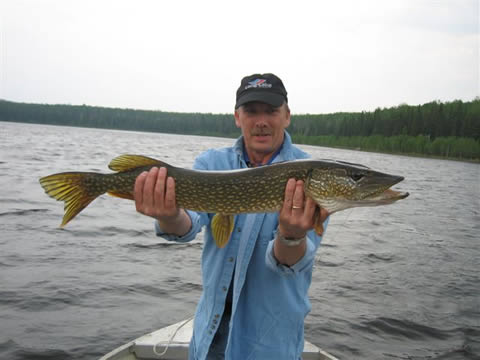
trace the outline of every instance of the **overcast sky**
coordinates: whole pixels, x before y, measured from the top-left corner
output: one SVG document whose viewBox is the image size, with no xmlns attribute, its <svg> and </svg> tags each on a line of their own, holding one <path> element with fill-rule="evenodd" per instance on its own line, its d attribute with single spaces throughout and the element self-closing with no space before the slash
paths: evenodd
<svg viewBox="0 0 480 360">
<path fill-rule="evenodd" d="M 236 89 L 244 75 L 261 72 L 273 72 L 282 78 L 289 94 L 289 102 L 293 113 L 326 113 L 342 111 L 365 111 L 402 104 L 419 104 L 435 100 L 448 101 L 456 99 L 471 100 L 479 95 L 479 0 L 350 0 L 330 1 L 193 0 L 159 1 L 87 0 L 0 0 L 0 70 L 0 98 L 19 102 L 75 104 L 185 112 L 203 112 L 224 113 L 233 111 Z"/>
</svg>

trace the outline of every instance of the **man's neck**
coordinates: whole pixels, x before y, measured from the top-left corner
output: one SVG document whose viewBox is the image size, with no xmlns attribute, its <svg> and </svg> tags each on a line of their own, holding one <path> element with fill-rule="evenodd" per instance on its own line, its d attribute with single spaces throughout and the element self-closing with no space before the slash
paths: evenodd
<svg viewBox="0 0 480 360">
<path fill-rule="evenodd" d="M 275 153 L 263 154 L 259 154 L 254 152 L 250 152 L 247 148 L 247 152 L 250 164 L 254 167 L 264 165 L 268 163 L 271 159 L 274 154 Z"/>
<path fill-rule="evenodd" d="M 246 148 L 244 143 L 243 145 L 244 147 L 243 152 L 244 150 L 244 156 L 248 166 L 253 167 L 265 165 L 272 163 L 275 158 L 280 152 L 283 146 L 283 144 L 277 149 L 273 152 L 269 153 L 261 153 L 255 152 Z"/>
</svg>

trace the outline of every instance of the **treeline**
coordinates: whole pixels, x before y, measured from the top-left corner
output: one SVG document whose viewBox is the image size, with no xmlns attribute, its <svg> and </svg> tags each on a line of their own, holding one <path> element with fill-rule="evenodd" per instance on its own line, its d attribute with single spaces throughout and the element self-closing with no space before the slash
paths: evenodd
<svg viewBox="0 0 480 360">
<path fill-rule="evenodd" d="M 38 104 L 19 103 L 0 100 L 0 121 L 35 123 L 66 126 L 71 126 L 139 131 L 197 135 L 207 135 L 229 137 L 239 136 L 240 132 L 235 126 L 232 114 L 186 113 L 141 110 L 97 107 L 82 105 L 60 105 Z"/>
<path fill-rule="evenodd" d="M 436 101 L 417 106 L 403 105 L 389 108 L 377 109 L 372 112 L 294 115 L 289 130 L 297 143 L 385 152 L 415 154 L 467 159 L 480 159 L 480 98 L 469 102 L 457 101 L 443 103 Z M 241 132 L 236 128 L 232 114 L 181 113 L 97 107 L 87 106 L 31 104 L 0 101 L 0 121 L 7 121 L 128 130 L 230 137 L 237 137 Z"/>
<path fill-rule="evenodd" d="M 388 137 L 399 135 L 405 135 L 414 136 L 423 135 L 433 139 L 439 137 L 467 137 L 480 140 L 480 98 L 470 102 L 463 102 L 459 100 L 444 103 L 436 101 L 416 106 L 404 105 L 382 109 L 378 108 L 373 112 L 324 114 L 318 115 L 298 115 L 292 125 L 293 133 L 300 135 L 318 135 L 353 136 L 365 136 L 380 135 Z"/>
<path fill-rule="evenodd" d="M 382 135 L 362 136 L 340 136 L 340 137 L 324 135 L 325 136 L 313 136 L 293 135 L 294 142 L 299 143 L 320 146 L 345 148 L 369 151 L 391 153 L 400 153 L 412 155 L 422 155 L 461 159 L 480 160 L 480 142 L 472 138 L 460 137 L 442 137 L 432 138 L 429 136 L 419 135 L 415 136 L 403 135 L 399 135 L 387 137 Z"/>
</svg>

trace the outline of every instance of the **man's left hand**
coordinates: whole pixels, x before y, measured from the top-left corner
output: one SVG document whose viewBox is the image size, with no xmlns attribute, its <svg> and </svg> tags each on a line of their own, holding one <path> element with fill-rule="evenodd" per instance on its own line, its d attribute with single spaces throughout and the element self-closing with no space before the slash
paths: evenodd
<svg viewBox="0 0 480 360">
<path fill-rule="evenodd" d="M 289 179 L 286 186 L 283 206 L 280 212 L 279 219 L 279 226 L 278 230 L 282 236 L 290 238 L 301 238 L 305 236 L 308 231 L 314 228 L 316 224 L 322 224 L 328 216 L 328 212 L 324 209 L 319 207 L 310 197 L 305 197 L 304 192 L 304 182 L 301 180 Z"/>
</svg>

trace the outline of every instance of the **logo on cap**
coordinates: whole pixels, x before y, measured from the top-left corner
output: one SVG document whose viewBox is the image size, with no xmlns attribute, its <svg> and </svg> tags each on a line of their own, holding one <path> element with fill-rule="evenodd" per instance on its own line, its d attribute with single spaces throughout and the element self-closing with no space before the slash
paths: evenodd
<svg viewBox="0 0 480 360">
<path fill-rule="evenodd" d="M 272 84 L 266 83 L 268 82 L 264 79 L 256 79 L 247 83 L 249 84 L 246 87 L 245 85 L 245 89 L 254 88 L 271 88 L 272 86 Z"/>
</svg>

